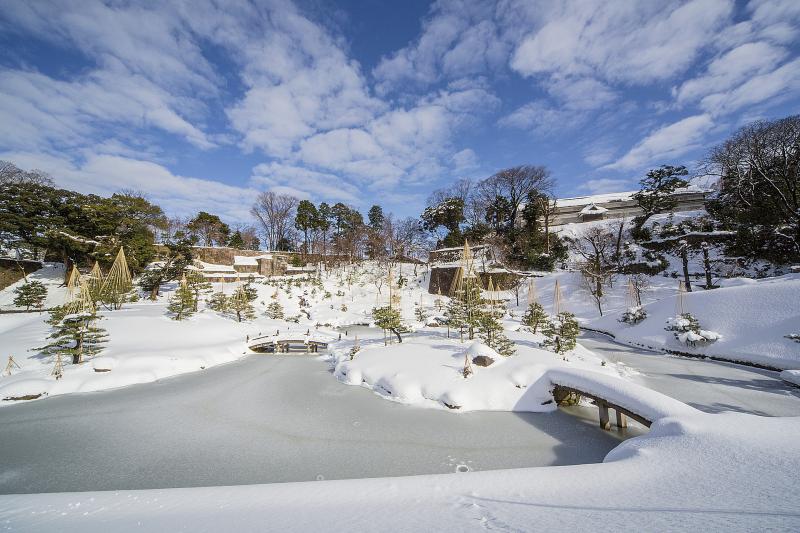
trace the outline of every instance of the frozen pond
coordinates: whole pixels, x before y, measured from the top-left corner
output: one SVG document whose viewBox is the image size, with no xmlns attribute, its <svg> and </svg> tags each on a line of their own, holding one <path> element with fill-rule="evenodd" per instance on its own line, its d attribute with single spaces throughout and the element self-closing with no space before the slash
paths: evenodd
<svg viewBox="0 0 800 533">
<path fill-rule="evenodd" d="M 368 390 L 341 384 L 331 377 L 327 364 L 310 355 L 253 355 L 237 362 L 166 380 L 110 391 L 67 395 L 0 409 L 2 464 L 0 468 L 0 493 L 107 490 L 244 484 L 403 475 L 598 462 L 623 438 L 618 432 L 602 432 L 597 426 L 595 410 L 586 407 L 584 419 L 561 412 L 539 414 L 492 412 L 458 413 L 405 406 L 381 399 Z"/>
</svg>

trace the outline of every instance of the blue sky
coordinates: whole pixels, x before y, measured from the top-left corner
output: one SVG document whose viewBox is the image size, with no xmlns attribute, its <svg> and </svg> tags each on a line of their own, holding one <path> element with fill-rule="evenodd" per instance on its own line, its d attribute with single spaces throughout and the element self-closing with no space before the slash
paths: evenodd
<svg viewBox="0 0 800 533">
<path fill-rule="evenodd" d="M 400 216 L 419 214 L 430 191 L 463 177 L 481 179 L 504 167 L 522 164 L 546 165 L 552 172 L 560 197 L 632 189 L 646 169 L 663 164 L 694 164 L 708 149 L 748 121 L 796 114 L 800 100 L 800 2 L 793 0 L 736 2 L 727 0 L 567 2 L 522 0 L 442 2 L 357 0 L 336 3 L 319 0 L 124 2 L 0 0 L 0 158 L 50 172 L 62 187 L 105 195 L 124 188 L 144 191 L 171 214 L 185 216 L 203 208 L 234 222 L 250 220 L 248 209 L 258 191 L 271 189 L 318 201 L 349 203 L 365 211 L 375 202 Z"/>
</svg>

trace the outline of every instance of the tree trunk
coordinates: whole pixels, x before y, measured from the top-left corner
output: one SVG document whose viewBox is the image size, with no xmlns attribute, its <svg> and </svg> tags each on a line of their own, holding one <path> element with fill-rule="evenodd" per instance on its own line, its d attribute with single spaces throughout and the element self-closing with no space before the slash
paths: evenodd
<svg viewBox="0 0 800 533">
<path fill-rule="evenodd" d="M 687 292 L 692 292 L 691 284 L 690 279 L 688 267 L 688 247 L 684 246 L 681 251 L 681 255 L 683 270 L 685 288 Z"/>
<path fill-rule="evenodd" d="M 395 329 L 394 329 L 389 330 L 393 333 L 394 333 L 398 340 L 398 343 L 402 343 L 402 339 L 400 333 Z"/>
<path fill-rule="evenodd" d="M 708 290 L 713 288 L 713 284 L 711 271 L 711 267 L 708 248 L 704 246 L 703 251 L 703 259 L 704 267 L 706 282 L 706 289 Z"/>
</svg>

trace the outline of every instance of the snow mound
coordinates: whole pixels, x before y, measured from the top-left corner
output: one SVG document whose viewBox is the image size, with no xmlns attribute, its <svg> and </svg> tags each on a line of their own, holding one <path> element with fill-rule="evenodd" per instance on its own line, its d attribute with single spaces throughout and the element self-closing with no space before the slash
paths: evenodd
<svg viewBox="0 0 800 533">
<path fill-rule="evenodd" d="M 702 330 L 691 335 L 685 332 L 685 338 L 675 338 L 674 332 L 665 330 L 664 324 L 675 315 L 677 306 L 676 295 L 643 306 L 649 317 L 634 325 L 619 322 L 616 315 L 610 314 L 604 317 L 588 321 L 586 327 L 612 333 L 619 342 L 654 349 L 671 350 L 784 369 L 800 368 L 800 344 L 786 337 L 800 322 L 800 281 L 796 275 L 788 275 L 709 290 L 700 290 L 683 294 L 683 311 L 691 313 L 698 321 Z M 676 326 L 685 324 L 676 324 L 683 318 L 672 318 Z M 695 342 L 694 347 L 689 340 L 706 342 Z"/>
</svg>

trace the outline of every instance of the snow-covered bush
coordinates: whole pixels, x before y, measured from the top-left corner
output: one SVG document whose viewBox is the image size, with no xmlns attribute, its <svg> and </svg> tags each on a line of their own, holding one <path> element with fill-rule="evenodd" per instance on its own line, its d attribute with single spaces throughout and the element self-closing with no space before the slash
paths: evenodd
<svg viewBox="0 0 800 533">
<path fill-rule="evenodd" d="M 701 329 L 699 322 L 694 316 L 689 313 L 683 313 L 681 315 L 667 319 L 666 331 L 673 331 L 676 339 L 680 342 L 694 347 L 698 344 L 704 344 L 716 341 L 721 337 L 718 333 L 711 331 Z"/>
<path fill-rule="evenodd" d="M 633 325 L 637 324 L 643 321 L 647 316 L 647 312 L 640 306 L 636 306 L 627 309 L 620 318 L 620 322 L 627 323 Z"/>
</svg>

